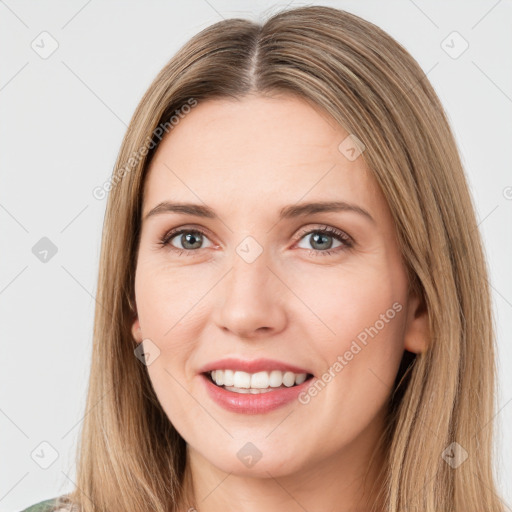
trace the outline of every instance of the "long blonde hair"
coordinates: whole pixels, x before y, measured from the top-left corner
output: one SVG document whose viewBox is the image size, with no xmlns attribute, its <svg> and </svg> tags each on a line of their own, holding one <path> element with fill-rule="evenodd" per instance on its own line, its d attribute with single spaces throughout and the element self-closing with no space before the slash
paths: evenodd
<svg viewBox="0 0 512 512">
<path fill-rule="evenodd" d="M 137 346 L 130 329 L 135 315 L 134 282 L 141 216 L 142 187 L 148 166 L 163 132 L 171 132 L 173 121 L 186 115 L 185 105 L 216 98 L 241 98 L 247 94 L 294 93 L 324 110 L 366 146 L 363 156 L 388 201 L 411 282 L 423 296 L 429 317 L 430 345 L 426 351 L 412 358 L 406 353 L 391 396 L 386 437 L 387 462 L 380 497 L 388 512 L 503 512 L 503 506 L 496 492 L 492 463 L 495 378 L 495 348 L 487 270 L 472 203 L 456 144 L 440 101 L 419 65 L 401 45 L 375 25 L 343 10 L 312 5 L 283 11 L 260 24 L 241 19 L 228 19 L 208 27 L 187 42 L 158 74 L 138 105 L 121 146 L 111 180 L 103 232 L 94 327 L 93 353 L 86 409 L 77 456 L 77 488 L 68 496 L 83 512 L 141 510 L 176 511 L 182 497 L 186 450 L 184 441 L 167 418 L 153 390 L 146 368 L 133 353 Z M 456 467 L 446 461 L 455 451 L 466 460 Z"/>
</svg>

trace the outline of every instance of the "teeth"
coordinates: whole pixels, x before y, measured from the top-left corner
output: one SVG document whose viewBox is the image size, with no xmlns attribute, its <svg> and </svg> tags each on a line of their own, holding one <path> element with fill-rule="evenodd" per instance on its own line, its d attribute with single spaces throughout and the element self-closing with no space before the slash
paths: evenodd
<svg viewBox="0 0 512 512">
<path fill-rule="evenodd" d="M 289 371 L 283 372 L 276 370 L 270 372 L 264 371 L 251 374 L 246 372 L 226 369 L 227 370 L 215 370 L 210 372 L 213 381 L 220 386 L 225 386 L 227 389 L 234 388 L 229 390 L 251 390 L 247 392 L 253 392 L 252 390 L 263 390 L 269 388 L 290 387 L 296 385 L 301 384 L 306 380 L 307 374 L 305 373 L 296 374 Z"/>
<path fill-rule="evenodd" d="M 224 376 L 223 374 L 224 385 L 227 386 L 233 386 L 234 384 L 234 371 L 232 370 L 224 370 L 223 372 Z"/>
<path fill-rule="evenodd" d="M 242 388 L 247 389 L 251 387 L 251 375 L 245 372 L 236 371 L 233 378 L 234 382 L 233 381 L 233 386 L 237 388 Z M 221 375 L 221 381 L 223 381 L 223 370 L 217 370 L 217 376 L 216 383 L 218 379 L 219 371 Z"/>
<path fill-rule="evenodd" d="M 282 385 L 283 383 L 283 373 L 280 371 L 275 370 L 270 372 L 269 379 L 269 386 L 272 387 L 278 387 Z"/>
</svg>

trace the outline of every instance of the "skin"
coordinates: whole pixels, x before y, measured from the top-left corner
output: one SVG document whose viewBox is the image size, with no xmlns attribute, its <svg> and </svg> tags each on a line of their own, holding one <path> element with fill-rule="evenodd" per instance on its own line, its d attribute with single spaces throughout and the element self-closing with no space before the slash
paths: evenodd
<svg viewBox="0 0 512 512">
<path fill-rule="evenodd" d="M 407 276 L 395 234 L 394 223 L 386 201 L 361 156 L 351 162 L 337 147 L 349 134 L 329 116 L 302 99 L 290 95 L 267 97 L 249 95 L 240 100 L 210 100 L 197 104 L 161 142 L 146 178 L 143 201 L 143 217 L 162 200 L 207 204 L 219 214 L 217 220 L 170 212 L 151 216 L 143 222 L 137 261 L 135 285 L 137 316 L 131 330 L 138 343 L 149 337 L 161 353 L 147 368 L 155 391 L 170 421 L 188 444 L 185 496 L 181 511 L 193 506 L 202 512 L 299 511 L 366 511 L 372 486 L 378 483 L 377 469 L 383 466 L 384 452 L 377 446 L 384 427 L 384 414 L 404 349 L 417 353 L 424 351 L 428 340 L 426 312 L 422 300 L 408 290 Z M 348 350 L 358 334 L 374 324 L 396 302 L 403 307 L 307 405 L 297 401 L 265 414 L 245 415 L 224 410 L 210 399 L 198 373 L 202 365 L 229 355 L 249 360 L 267 356 L 308 369 L 318 379 Z M 375 222 L 353 211 L 325 212 L 279 221 L 278 212 L 284 206 L 303 202 L 341 200 L 368 210 Z M 206 231 L 195 245 L 177 234 L 167 248 L 157 242 L 173 228 L 183 227 Z M 350 249 L 330 235 L 316 244 L 312 230 L 328 226 L 348 234 L 355 243 Z M 249 235 L 264 249 L 260 256 L 248 264 L 235 249 Z M 245 467 L 236 454 L 249 441 L 263 454 L 253 467 Z M 331 242 L 332 255 L 321 254 Z"/>
</svg>

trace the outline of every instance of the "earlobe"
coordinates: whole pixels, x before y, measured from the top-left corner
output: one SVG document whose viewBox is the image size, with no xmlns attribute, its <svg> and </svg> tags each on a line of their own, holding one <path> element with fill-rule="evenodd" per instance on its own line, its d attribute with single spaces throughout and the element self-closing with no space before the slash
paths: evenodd
<svg viewBox="0 0 512 512">
<path fill-rule="evenodd" d="M 140 324 L 138 317 L 135 317 L 137 318 L 133 321 L 131 331 L 132 331 L 132 335 L 135 341 L 139 343 L 142 342 L 142 334 Z"/>
<path fill-rule="evenodd" d="M 430 336 L 429 327 L 429 320 L 428 311 L 424 300 L 422 296 L 415 292 L 411 292 L 406 312 L 407 316 L 404 337 L 404 348 L 410 352 L 417 354 L 425 352 L 428 348 Z"/>
</svg>

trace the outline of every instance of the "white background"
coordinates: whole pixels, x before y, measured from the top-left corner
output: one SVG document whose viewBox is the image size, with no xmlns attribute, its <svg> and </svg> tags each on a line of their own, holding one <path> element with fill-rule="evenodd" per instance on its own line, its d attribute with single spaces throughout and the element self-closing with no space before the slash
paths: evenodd
<svg viewBox="0 0 512 512">
<path fill-rule="evenodd" d="M 0 511 L 16 512 L 33 503 L 68 492 L 73 488 L 75 448 L 85 409 L 86 384 L 89 371 L 101 231 L 106 200 L 94 199 L 92 189 L 108 180 L 130 117 L 150 82 L 180 46 L 201 29 L 224 18 L 241 17 L 257 21 L 287 5 L 261 1 L 195 0 L 178 4 L 161 1 L 26 1 L 0 0 L 0 139 L 1 171 L 0 206 L 1 237 L 0 294 L 2 345 L 0 400 Z M 499 384 L 496 449 L 496 465 L 502 496 L 511 504 L 512 458 L 512 283 L 510 264 L 512 260 L 512 215 L 512 62 L 512 6 L 510 1 L 360 1 L 318 2 L 345 9 L 377 24 L 405 46 L 424 69 L 445 106 L 460 149 L 476 205 L 491 272 L 498 350 Z M 469 43 L 469 48 L 455 60 L 440 45 L 455 30 Z M 56 51 L 45 60 L 30 46 L 44 30 L 59 43 Z M 56 245 L 58 252 L 45 264 L 35 257 L 31 248 L 44 236 Z M 59 454 L 49 469 L 42 469 L 30 455 L 35 451 L 50 460 L 52 450 L 41 442 L 48 442 Z M 297 0 L 290 7 L 305 5 Z"/>
</svg>

